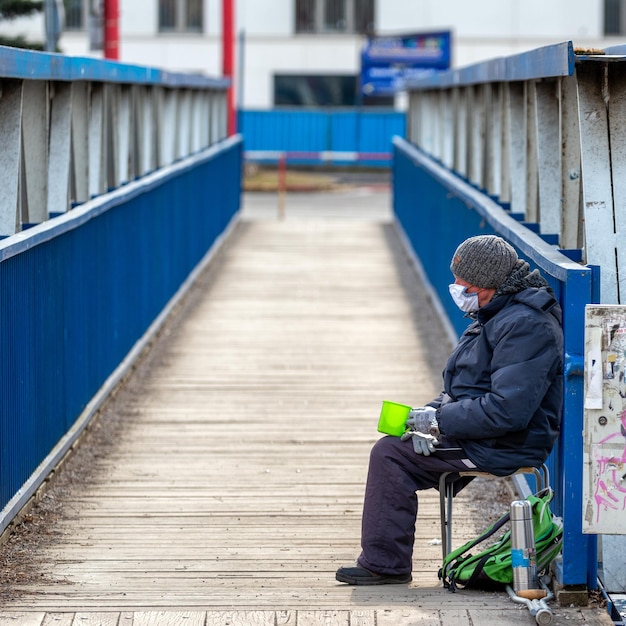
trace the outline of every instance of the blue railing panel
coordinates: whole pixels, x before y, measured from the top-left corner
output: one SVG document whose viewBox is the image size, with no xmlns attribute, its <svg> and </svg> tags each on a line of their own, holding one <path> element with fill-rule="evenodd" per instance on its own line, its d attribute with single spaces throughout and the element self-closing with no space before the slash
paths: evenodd
<svg viewBox="0 0 626 626">
<path fill-rule="evenodd" d="M 327 113 L 315 111 L 295 111 L 276 110 L 272 111 L 244 111 L 240 116 L 240 129 L 245 134 L 246 150 L 253 150 L 313 152 L 327 150 L 329 145 L 329 122 Z"/>
<path fill-rule="evenodd" d="M 325 109 L 319 110 L 277 109 L 269 111 L 240 111 L 239 116 L 239 128 L 245 134 L 246 152 L 276 152 L 309 153 L 288 157 L 290 161 L 305 164 L 319 164 L 326 159 L 338 163 L 350 163 L 356 160 L 362 165 L 382 166 L 389 167 L 392 158 L 380 158 L 391 154 L 391 140 L 394 135 L 403 137 L 407 129 L 404 112 L 358 109 Z M 335 157 L 321 154 L 334 152 L 353 153 L 360 156 L 349 159 L 344 156 Z M 275 163 L 279 158 L 275 155 L 270 155 L 261 160 Z"/>
<path fill-rule="evenodd" d="M 75 422 L 94 395 L 140 339 L 239 210 L 242 151 L 241 140 L 234 139 L 74 210 L 1 242 L 0 255 L 0 510 L 5 506 Z"/>
<path fill-rule="evenodd" d="M 351 111 L 336 111 L 328 116 L 330 128 L 328 149 L 335 151 L 356 151 L 360 144 L 360 139 L 359 135 L 361 122 L 359 113 Z"/>
<path fill-rule="evenodd" d="M 507 239 L 533 267 L 538 267 L 551 284 L 562 306 L 564 315 L 565 379 L 563 421 L 559 440 L 548 462 L 552 485 L 555 490 L 554 511 L 564 519 L 564 547 L 560 582 L 567 585 L 587 585 L 590 589 L 597 586 L 596 536 L 582 534 L 582 495 L 583 441 L 583 395 L 582 356 L 584 352 L 584 305 L 596 301 L 598 273 L 592 268 L 574 263 L 517 221 L 493 200 L 407 142 L 397 138 L 394 142 L 394 170 L 393 183 L 395 215 L 422 266 L 433 291 L 458 336 L 468 324 L 448 296 L 448 284 L 453 280 L 448 265 L 457 245 L 468 237 L 479 234 L 497 234 Z"/>
<path fill-rule="evenodd" d="M 368 153 L 385 152 L 391 152 L 391 139 L 395 136 L 404 137 L 406 130 L 406 115 L 398 113 L 371 112 L 366 114 L 362 113 L 358 115 L 358 119 L 360 127 L 358 148 L 360 152 Z"/>
</svg>

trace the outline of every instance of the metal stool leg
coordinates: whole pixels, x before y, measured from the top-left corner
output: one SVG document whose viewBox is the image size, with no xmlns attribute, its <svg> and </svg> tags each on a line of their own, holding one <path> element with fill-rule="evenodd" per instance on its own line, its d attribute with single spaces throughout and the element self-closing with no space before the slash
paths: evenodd
<svg viewBox="0 0 626 626">
<path fill-rule="evenodd" d="M 454 481 L 446 484 L 445 488 L 446 490 L 447 509 L 446 512 L 446 554 L 452 550 L 452 514 L 454 491 Z"/>
<path fill-rule="evenodd" d="M 448 537 L 451 537 L 451 530 L 449 533 L 447 528 L 451 528 L 451 510 L 452 506 L 451 499 L 451 494 L 448 493 L 448 486 L 445 481 L 451 472 L 447 472 L 440 475 L 439 483 L 440 509 L 440 522 L 441 532 L 442 554 L 444 559 L 447 555 L 449 542 Z"/>
</svg>

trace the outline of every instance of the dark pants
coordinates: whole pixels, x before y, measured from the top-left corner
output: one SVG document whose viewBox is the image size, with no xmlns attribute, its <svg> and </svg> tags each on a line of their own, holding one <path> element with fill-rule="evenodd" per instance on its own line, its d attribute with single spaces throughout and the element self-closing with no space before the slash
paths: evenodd
<svg viewBox="0 0 626 626">
<path fill-rule="evenodd" d="M 361 554 L 358 559 L 358 563 L 371 571 L 382 574 L 406 574 L 412 571 L 412 557 L 418 504 L 417 491 L 438 486 L 440 475 L 445 472 L 476 468 L 455 442 L 442 437 L 437 451 L 429 456 L 415 454 L 411 440 L 403 442 L 400 438 L 388 436 L 379 439 L 371 450 L 362 521 Z M 455 481 L 455 493 L 471 481 L 471 477 L 462 477 L 451 475 L 450 479 Z"/>
</svg>

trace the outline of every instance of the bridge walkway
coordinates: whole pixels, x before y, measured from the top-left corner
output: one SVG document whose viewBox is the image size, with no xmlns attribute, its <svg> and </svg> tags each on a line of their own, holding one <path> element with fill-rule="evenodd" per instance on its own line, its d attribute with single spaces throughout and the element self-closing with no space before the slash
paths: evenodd
<svg viewBox="0 0 626 626">
<path fill-rule="evenodd" d="M 418 404 L 439 392 L 439 372 L 450 347 L 424 290 L 405 256 L 391 222 L 387 189 L 359 189 L 328 194 L 289 196 L 285 220 L 277 220 L 275 196 L 247 194 L 241 221 L 222 250 L 194 287 L 65 465 L 40 503 L 0 555 L 3 568 L 0 623 L 22 626 L 286 625 L 301 626 L 499 626 L 534 624 L 527 610 L 511 603 L 506 594 L 462 591 L 450 595 L 436 577 L 440 561 L 438 502 L 436 493 L 422 494 L 411 585 L 356 588 L 336 583 L 334 569 L 353 560 L 359 551 L 360 515 L 369 449 L 378 436 L 376 422 L 382 398 Z M 457 542 L 474 535 L 491 511 L 481 484 L 474 483 L 457 499 Z M 555 608 L 555 624 L 612 624 L 604 609 Z"/>
</svg>

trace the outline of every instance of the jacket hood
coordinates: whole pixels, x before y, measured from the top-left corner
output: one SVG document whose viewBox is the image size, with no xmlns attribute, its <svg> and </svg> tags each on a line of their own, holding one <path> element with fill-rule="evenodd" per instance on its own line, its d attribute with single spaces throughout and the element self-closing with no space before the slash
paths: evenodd
<svg viewBox="0 0 626 626">
<path fill-rule="evenodd" d="M 501 295 L 496 295 L 493 300 L 483 307 L 477 312 L 476 317 L 479 323 L 484 324 L 495 315 L 511 301 L 518 302 L 544 313 L 549 313 L 554 316 L 557 321 L 562 325 L 562 310 L 553 293 L 549 287 L 529 287 L 516 293 Z"/>
<path fill-rule="evenodd" d="M 541 288 L 528 288 L 514 295 L 512 300 L 520 302 L 537 310 L 551 313 L 557 320 L 562 325 L 562 310 L 553 293 L 549 287 L 543 287 Z"/>
</svg>

